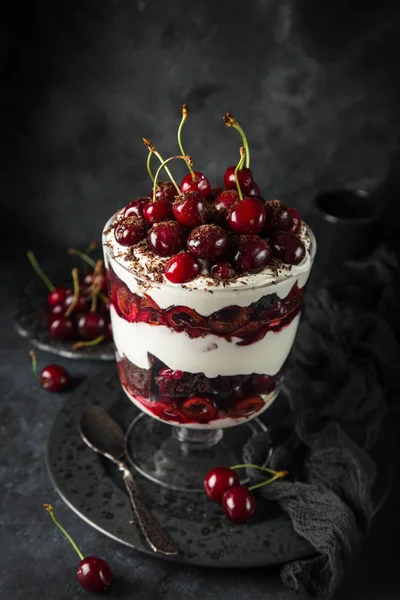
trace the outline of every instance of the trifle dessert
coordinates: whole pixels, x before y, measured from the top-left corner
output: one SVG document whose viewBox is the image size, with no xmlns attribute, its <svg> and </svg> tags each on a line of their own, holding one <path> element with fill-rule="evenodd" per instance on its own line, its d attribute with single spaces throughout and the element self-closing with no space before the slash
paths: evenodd
<svg viewBox="0 0 400 600">
<path fill-rule="evenodd" d="M 207 178 L 193 168 L 192 160 L 183 151 L 179 133 L 188 113 L 185 105 L 178 137 L 181 155 L 172 159 L 183 159 L 189 172 L 179 187 L 169 169 L 172 158 L 164 161 L 151 143 L 145 140 L 149 150 L 148 169 L 154 181 L 149 196 L 135 199 L 112 216 L 104 227 L 103 244 L 109 289 L 111 319 L 120 380 L 126 394 L 144 413 L 169 424 L 194 429 L 218 429 L 238 425 L 263 412 L 274 400 L 281 386 L 283 370 L 297 331 L 305 288 L 312 264 L 316 241 L 296 210 L 275 199 L 265 198 L 254 181 L 250 167 L 250 154 L 246 137 L 235 119 L 227 113 L 225 123 L 239 131 L 243 140 L 238 165 L 226 169 L 223 188 L 212 188 Z M 155 156 L 161 161 L 157 173 L 153 176 L 150 161 Z M 167 170 L 169 180 L 159 179 L 163 169 Z"/>
</svg>

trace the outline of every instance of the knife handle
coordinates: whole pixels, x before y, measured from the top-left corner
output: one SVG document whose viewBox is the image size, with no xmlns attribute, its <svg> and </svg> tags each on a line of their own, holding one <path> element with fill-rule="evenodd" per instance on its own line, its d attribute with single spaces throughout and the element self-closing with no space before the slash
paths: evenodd
<svg viewBox="0 0 400 600">
<path fill-rule="evenodd" d="M 146 539 L 151 548 L 156 552 L 167 555 L 176 555 L 179 551 L 169 534 L 165 530 L 153 514 L 149 511 L 144 502 L 139 489 L 132 475 L 128 469 L 124 467 L 123 472 L 123 479 L 131 501 L 132 506 L 136 514 L 139 524 Z"/>
</svg>

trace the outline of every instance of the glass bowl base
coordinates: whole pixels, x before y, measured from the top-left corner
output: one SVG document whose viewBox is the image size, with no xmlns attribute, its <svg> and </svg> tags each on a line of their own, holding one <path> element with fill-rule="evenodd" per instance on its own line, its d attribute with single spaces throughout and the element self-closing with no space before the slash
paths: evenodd
<svg viewBox="0 0 400 600">
<path fill-rule="evenodd" d="M 178 491 L 191 492 L 203 492 L 203 478 L 210 469 L 216 466 L 230 466 L 242 463 L 242 453 L 244 444 L 252 437 L 267 430 L 266 426 L 256 418 L 238 426 L 227 429 L 209 429 L 201 430 L 172 426 L 141 413 L 136 417 L 127 430 L 125 441 L 126 455 L 131 465 L 142 475 L 148 479 L 164 487 Z M 242 476 L 241 483 L 246 484 L 245 472 L 242 468 L 238 474 Z"/>
</svg>

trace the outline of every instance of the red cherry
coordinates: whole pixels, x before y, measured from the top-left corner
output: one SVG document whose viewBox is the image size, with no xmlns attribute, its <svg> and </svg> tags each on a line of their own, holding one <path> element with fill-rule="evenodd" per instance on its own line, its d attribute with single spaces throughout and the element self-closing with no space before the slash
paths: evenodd
<svg viewBox="0 0 400 600">
<path fill-rule="evenodd" d="M 232 487 L 240 485 L 238 474 L 232 469 L 225 467 L 215 467 L 209 471 L 205 477 L 203 482 L 206 494 L 213 501 L 220 502 L 225 492 Z"/>
<path fill-rule="evenodd" d="M 165 275 L 168 280 L 173 283 L 178 284 L 186 283 L 194 279 L 200 273 L 200 268 L 196 259 L 190 254 L 186 252 L 181 252 L 169 260 L 166 264 L 164 270 Z"/>
<path fill-rule="evenodd" d="M 247 189 L 246 194 L 246 195 L 251 197 L 256 196 L 260 198 L 260 189 L 258 185 L 254 182 L 253 182 L 251 186 Z"/>
<path fill-rule="evenodd" d="M 69 289 L 65 287 L 58 287 L 48 293 L 47 298 L 48 304 L 51 306 L 62 304 L 67 296 L 72 294 L 72 290 Z"/>
<path fill-rule="evenodd" d="M 273 377 L 265 375 L 253 374 L 249 382 L 249 389 L 251 389 L 253 393 L 258 394 L 269 394 L 273 392 L 276 387 L 276 383 Z"/>
<path fill-rule="evenodd" d="M 239 237 L 237 249 L 234 255 L 234 263 L 241 271 L 258 272 L 267 264 L 270 258 L 271 252 L 270 248 L 266 241 L 256 235 L 241 235 Z"/>
<path fill-rule="evenodd" d="M 49 324 L 48 331 L 50 336 L 54 339 L 61 340 L 65 340 L 70 338 L 74 335 L 75 329 L 74 324 L 72 320 L 63 316 L 59 316 L 52 319 Z"/>
<path fill-rule="evenodd" d="M 143 209 L 146 204 L 150 202 L 150 198 L 146 197 L 141 197 L 132 201 L 125 207 L 124 214 L 124 218 L 127 218 L 133 216 L 139 217 L 143 217 Z"/>
<path fill-rule="evenodd" d="M 219 216 L 226 217 L 235 204 L 240 200 L 239 194 L 237 190 L 223 190 L 217 197 L 213 205 L 215 213 Z"/>
<path fill-rule="evenodd" d="M 200 258 L 218 259 L 220 257 L 228 251 L 229 241 L 226 231 L 217 225 L 208 224 L 206 225 L 202 225 L 191 231 L 187 241 L 187 248 L 192 254 Z"/>
<path fill-rule="evenodd" d="M 66 389 L 70 382 L 70 378 L 68 373 L 63 367 L 53 364 L 43 368 L 40 374 L 40 380 L 42 387 L 48 391 L 55 392 L 61 391 Z"/>
<path fill-rule="evenodd" d="M 93 272 L 86 273 L 82 280 L 82 284 L 80 285 L 80 289 L 84 289 L 88 287 L 93 284 L 94 276 Z"/>
<path fill-rule="evenodd" d="M 202 173 L 195 171 L 194 173 L 195 179 L 193 179 L 192 174 L 188 173 L 183 179 L 180 187 L 182 192 L 185 193 L 190 191 L 194 191 L 199 193 L 206 199 L 210 196 L 211 192 L 211 186 L 208 180 Z"/>
<path fill-rule="evenodd" d="M 186 227 L 193 228 L 205 223 L 207 219 L 207 206 L 203 197 L 200 193 L 191 191 L 181 195 L 176 198 L 173 204 L 173 213 L 176 220 L 182 225 Z"/>
<path fill-rule="evenodd" d="M 216 279 L 221 280 L 226 280 L 233 279 L 236 275 L 236 273 L 232 266 L 229 262 L 222 262 L 222 261 L 214 264 L 211 268 L 211 276 Z"/>
<path fill-rule="evenodd" d="M 168 220 L 172 218 L 172 205 L 170 199 L 162 198 L 155 201 L 150 202 L 146 204 L 143 210 L 143 217 L 148 223 L 153 224 L 159 222 Z"/>
<path fill-rule="evenodd" d="M 76 304 L 73 309 L 72 308 L 71 314 L 76 315 L 77 313 L 84 312 L 88 309 L 89 306 L 88 301 L 88 297 L 82 294 L 79 294 L 77 300 Z M 67 310 L 74 301 L 74 297 L 73 295 L 71 296 L 67 296 L 64 303 L 64 308 Z"/>
<path fill-rule="evenodd" d="M 79 564 L 77 570 L 77 577 L 81 586 L 88 591 L 94 593 L 101 593 L 106 591 L 110 587 L 111 581 L 111 572 L 109 566 L 103 559 L 93 556 L 86 556 Z"/>
<path fill-rule="evenodd" d="M 273 254 L 286 264 L 298 264 L 305 258 L 305 248 L 303 243 L 296 237 L 290 233 L 286 232 L 281 232 L 276 234 L 271 242 L 271 246 Z"/>
<path fill-rule="evenodd" d="M 238 170 L 237 174 L 239 185 L 241 189 L 244 194 L 248 194 L 248 190 L 250 190 L 253 184 L 253 178 L 251 170 L 245 167 L 245 168 Z M 227 168 L 224 177 L 224 187 L 227 189 L 237 189 L 235 174 L 236 166 L 232 166 Z"/>
<path fill-rule="evenodd" d="M 87 312 L 81 316 L 78 320 L 77 325 L 78 334 L 81 339 L 86 340 L 93 340 L 95 339 L 104 333 L 106 325 L 104 315 L 98 312 Z"/>
<path fill-rule="evenodd" d="M 290 231 L 294 224 L 293 219 L 287 207 L 278 200 L 271 200 L 265 203 L 265 211 L 266 215 L 265 230 L 267 234 L 279 231 Z"/>
<path fill-rule="evenodd" d="M 147 228 L 146 223 L 141 217 L 129 217 L 119 221 L 114 231 L 115 238 L 118 243 L 124 246 L 133 246 L 139 242 L 147 236 Z"/>
<path fill-rule="evenodd" d="M 218 410 L 215 404 L 211 399 L 204 397 L 200 397 L 191 398 L 185 401 L 181 407 L 184 414 L 190 419 L 198 423 L 207 423 L 212 420 L 218 418 Z"/>
<path fill-rule="evenodd" d="M 181 225 L 174 221 L 167 221 L 154 224 L 149 233 L 148 239 L 150 245 L 155 253 L 161 257 L 165 257 L 173 255 L 177 253 L 184 248 L 185 242 L 185 233 Z"/>
<path fill-rule="evenodd" d="M 234 407 L 228 411 L 229 416 L 233 418 L 240 418 L 249 417 L 262 410 L 265 406 L 264 402 L 260 396 L 256 395 L 257 396 L 250 396 L 238 401 Z"/>
<path fill-rule="evenodd" d="M 49 310 L 48 316 L 50 321 L 56 317 L 60 317 L 58 316 L 64 315 L 65 309 L 64 305 L 58 304 L 60 305 L 51 306 Z"/>
<path fill-rule="evenodd" d="M 293 234 L 297 234 L 301 227 L 301 218 L 299 213 L 296 209 L 292 207 L 287 207 L 288 213 L 289 213 L 293 220 L 293 225 L 289 232 Z"/>
<path fill-rule="evenodd" d="M 177 191 L 174 185 L 169 181 L 158 181 L 157 183 L 156 196 L 156 200 L 162 199 L 166 199 L 172 202 L 177 194 Z M 150 193 L 150 200 L 154 200 L 153 195 L 153 188 Z"/>
<path fill-rule="evenodd" d="M 227 219 L 230 226 L 235 232 L 243 234 L 253 234 L 258 233 L 263 229 L 265 222 L 265 210 L 261 201 L 256 198 L 245 198 L 239 202 L 233 208 L 229 214 Z"/>
<path fill-rule="evenodd" d="M 222 508 L 227 517 L 232 521 L 238 523 L 246 521 L 254 514 L 256 507 L 256 501 L 254 495 L 246 488 L 242 486 L 235 486 L 227 490 L 224 494 L 222 500 Z"/>
</svg>

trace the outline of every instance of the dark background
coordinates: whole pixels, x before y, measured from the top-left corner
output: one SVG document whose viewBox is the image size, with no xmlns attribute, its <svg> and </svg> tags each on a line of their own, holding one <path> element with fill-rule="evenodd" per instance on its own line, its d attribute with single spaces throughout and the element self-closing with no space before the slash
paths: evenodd
<svg viewBox="0 0 400 600">
<path fill-rule="evenodd" d="M 400 129 L 399 4 L 391 1 L 372 2 L 303 0 L 203 1 L 122 0 L 51 3 L 42 0 L 29 5 L 13 4 L 3 19 L 1 37 L 3 64 L 2 125 L 3 167 L 5 174 L 2 184 L 3 240 L 19 249 L 76 245 L 85 246 L 93 237 L 98 239 L 105 220 L 117 209 L 136 196 L 149 193 L 149 183 L 145 163 L 147 153 L 140 138 L 151 138 L 165 157 L 177 153 L 176 134 L 182 102 L 187 101 L 192 113 L 183 133 L 185 149 L 215 185 L 220 183 L 225 167 L 237 161 L 239 134 L 223 126 L 221 117 L 228 109 L 236 116 L 248 134 L 252 151 L 252 168 L 266 198 L 278 197 L 306 211 L 317 191 L 345 185 L 384 189 L 392 199 Z"/>
</svg>

